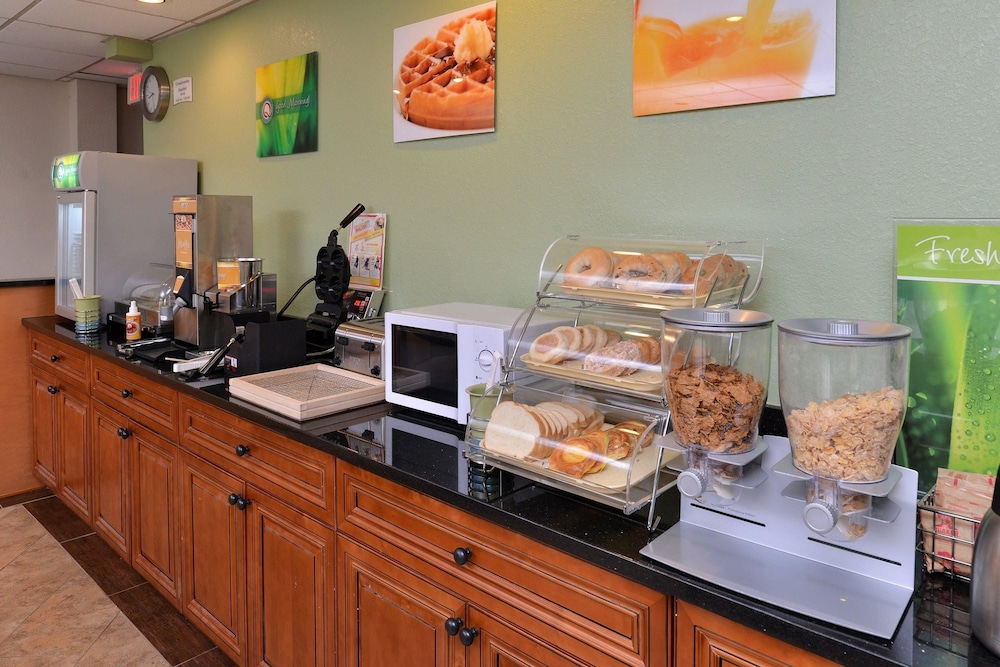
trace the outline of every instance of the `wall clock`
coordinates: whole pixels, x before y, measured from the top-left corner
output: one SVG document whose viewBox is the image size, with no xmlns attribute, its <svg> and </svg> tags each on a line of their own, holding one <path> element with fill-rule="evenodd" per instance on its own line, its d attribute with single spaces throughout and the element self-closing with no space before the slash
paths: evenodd
<svg viewBox="0 0 1000 667">
<path fill-rule="evenodd" d="M 144 70 L 141 83 L 142 106 L 144 117 L 151 121 L 161 121 L 166 114 L 170 99 L 170 82 L 164 69 L 156 66 L 149 66 Z"/>
</svg>

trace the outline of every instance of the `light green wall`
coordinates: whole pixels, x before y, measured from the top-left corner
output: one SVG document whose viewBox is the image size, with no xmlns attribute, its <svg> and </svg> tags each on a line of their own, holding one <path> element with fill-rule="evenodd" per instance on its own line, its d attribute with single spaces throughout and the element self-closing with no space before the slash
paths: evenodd
<svg viewBox="0 0 1000 667">
<path fill-rule="evenodd" d="M 766 239 L 765 281 L 752 307 L 783 318 L 826 316 L 892 319 L 893 219 L 913 217 L 1000 217 L 1000 111 L 1000 70 L 997 60 L 1000 26 L 990 2 L 962 0 L 840 0 L 836 96 L 639 118 L 631 117 L 631 2 L 627 0 L 498 0 L 497 131 L 490 134 L 393 144 L 391 123 L 392 31 L 397 27 L 477 4 L 438 0 L 263 0 L 207 25 L 155 44 L 155 61 L 173 77 L 193 76 L 194 102 L 173 106 L 162 123 L 145 125 L 146 153 L 200 159 L 203 193 L 254 195 L 255 251 L 278 276 L 281 303 L 313 272 L 316 250 L 356 201 L 388 216 L 386 277 L 389 309 L 457 299 L 523 307 L 532 304 L 542 257 L 552 240 L 569 233 L 654 235 L 687 240 L 757 238 Z M 254 79 L 255 67 L 316 50 L 319 54 L 319 152 L 263 160 L 255 157 Z M 289 312 L 305 315 L 315 306 L 310 287 Z"/>
</svg>

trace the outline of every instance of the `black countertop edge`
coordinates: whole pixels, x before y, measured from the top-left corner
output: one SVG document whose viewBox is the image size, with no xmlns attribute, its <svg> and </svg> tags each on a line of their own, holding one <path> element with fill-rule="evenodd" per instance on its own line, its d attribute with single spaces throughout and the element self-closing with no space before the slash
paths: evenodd
<svg viewBox="0 0 1000 667">
<path fill-rule="evenodd" d="M 0 288 L 30 287 L 54 285 L 54 279 L 25 279 L 21 280 L 0 280 Z"/>
<path fill-rule="evenodd" d="M 557 549 L 655 590 L 684 601 L 772 637 L 841 664 L 862 667 L 889 665 L 908 665 L 946 666 L 968 664 L 960 657 L 938 648 L 917 642 L 913 637 L 914 616 L 919 600 L 911 605 L 901 621 L 894 642 L 856 633 L 779 608 L 703 581 L 640 555 L 637 550 L 653 537 L 646 529 L 647 506 L 631 517 L 580 498 L 559 500 L 572 504 L 575 511 L 597 513 L 614 525 L 613 536 L 600 543 L 518 514 L 515 510 L 479 500 L 368 458 L 336 443 L 305 432 L 253 408 L 182 382 L 155 370 L 148 365 L 119 357 L 112 342 L 106 340 L 99 346 L 85 344 L 74 339 L 71 321 L 57 316 L 22 319 L 24 326 L 69 342 L 138 374 L 169 385 L 179 391 L 296 441 L 327 452 L 354 465 Z M 538 491 L 549 499 L 567 495 L 538 486 Z M 975 664 L 1000 665 L 999 661 Z"/>
</svg>

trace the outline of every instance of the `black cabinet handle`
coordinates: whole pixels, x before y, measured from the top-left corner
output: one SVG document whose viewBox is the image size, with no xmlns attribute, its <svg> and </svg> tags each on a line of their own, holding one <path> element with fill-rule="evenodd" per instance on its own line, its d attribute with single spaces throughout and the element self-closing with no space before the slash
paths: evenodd
<svg viewBox="0 0 1000 667">
<path fill-rule="evenodd" d="M 459 618 L 453 617 L 447 619 L 445 622 L 445 631 L 449 636 L 453 636 L 457 635 L 463 626 L 463 621 Z"/>
<path fill-rule="evenodd" d="M 467 627 L 461 629 L 458 634 L 460 643 L 467 647 L 472 644 L 478 635 L 478 630 L 475 628 Z"/>
<path fill-rule="evenodd" d="M 235 447 L 235 452 L 237 456 L 242 457 L 248 455 L 250 452 L 250 447 L 246 445 L 240 444 Z"/>
<path fill-rule="evenodd" d="M 133 395 L 132 391 L 127 389 L 123 389 L 121 392 L 121 397 L 125 399 L 129 398 Z"/>
<path fill-rule="evenodd" d="M 51 394 L 51 395 L 55 395 L 59 391 L 57 387 L 53 385 L 48 385 L 47 388 L 47 392 Z"/>
<path fill-rule="evenodd" d="M 231 493 L 228 499 L 229 504 L 236 506 L 240 510 L 245 510 L 251 503 L 251 501 L 235 493 Z"/>
<path fill-rule="evenodd" d="M 454 550 L 453 555 L 454 561 L 459 565 L 464 565 L 471 559 L 472 555 L 471 549 L 464 547 L 459 547 Z"/>
<path fill-rule="evenodd" d="M 53 363 L 57 363 L 60 359 L 59 355 L 54 354 L 50 356 L 50 361 Z"/>
<path fill-rule="evenodd" d="M 123 439 L 127 439 L 131 434 L 130 430 L 124 427 L 119 427 L 117 430 L 117 435 Z"/>
</svg>

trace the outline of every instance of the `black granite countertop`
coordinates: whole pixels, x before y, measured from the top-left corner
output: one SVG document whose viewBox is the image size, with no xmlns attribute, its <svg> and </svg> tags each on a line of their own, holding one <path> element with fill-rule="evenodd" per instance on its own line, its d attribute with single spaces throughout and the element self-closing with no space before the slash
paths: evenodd
<svg viewBox="0 0 1000 667">
<path fill-rule="evenodd" d="M 469 464 L 459 456 L 449 459 L 446 448 L 407 456 L 407 450 L 428 439 L 459 446 L 465 435 L 458 425 L 398 411 L 383 403 L 308 422 L 294 422 L 229 396 L 224 381 L 188 385 L 167 368 L 123 358 L 105 334 L 88 340 L 77 340 L 70 321 L 57 317 L 25 318 L 24 326 L 83 346 L 137 373 L 163 382 L 215 406 L 387 478 L 654 589 L 846 666 L 905 665 L 940 667 L 971 665 L 1000 665 L 1000 660 L 988 652 L 970 633 L 968 614 L 968 584 L 945 575 L 927 575 L 917 571 L 914 598 L 891 640 L 884 640 L 814 620 L 703 581 L 638 554 L 644 545 L 678 520 L 678 494 L 672 489 L 657 499 L 655 511 L 661 522 L 651 534 L 647 529 L 647 507 L 630 516 L 612 508 L 502 472 L 503 493 L 488 501 L 471 496 L 461 467 Z M 421 437 L 394 442 L 391 460 L 386 461 L 386 451 L 370 444 L 366 428 L 385 421 L 416 424 Z M 783 426 L 779 411 L 769 411 L 761 430 Z"/>
</svg>

